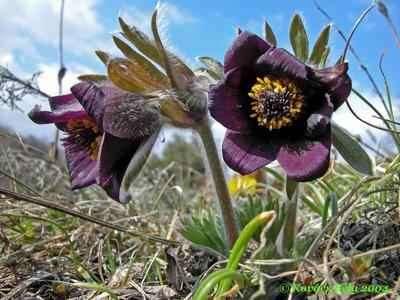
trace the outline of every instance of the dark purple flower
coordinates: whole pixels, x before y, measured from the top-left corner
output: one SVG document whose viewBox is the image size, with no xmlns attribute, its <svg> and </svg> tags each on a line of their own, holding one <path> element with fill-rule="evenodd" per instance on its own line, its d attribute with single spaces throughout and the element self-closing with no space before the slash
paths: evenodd
<svg viewBox="0 0 400 300">
<path fill-rule="evenodd" d="M 144 107 L 140 96 L 120 90 L 109 82 L 105 81 L 100 83 L 84 82 L 74 85 L 71 89 L 72 94 L 54 97 L 50 98 L 50 105 L 51 111 L 43 111 L 37 106 L 28 114 L 32 120 L 39 124 L 54 123 L 65 135 L 62 140 L 65 151 L 67 163 L 73 189 L 83 188 L 97 182 L 114 200 L 119 200 L 121 182 L 129 163 L 140 147 L 145 143 L 150 140 L 154 143 L 154 139 L 149 139 L 152 135 L 157 134 L 161 125 L 156 111 Z M 121 122 L 120 114 L 126 115 Z"/>
<path fill-rule="evenodd" d="M 306 65 L 285 50 L 277 48 L 255 35 L 247 32 L 242 32 L 225 55 L 223 80 L 210 90 L 210 114 L 228 129 L 223 144 L 223 156 L 226 163 L 233 169 L 242 174 L 249 174 L 277 159 L 290 179 L 298 181 L 309 181 L 324 175 L 329 167 L 331 142 L 331 134 L 330 121 L 332 113 L 347 99 L 351 90 L 351 80 L 347 73 L 348 67 L 346 63 L 318 70 Z"/>
</svg>

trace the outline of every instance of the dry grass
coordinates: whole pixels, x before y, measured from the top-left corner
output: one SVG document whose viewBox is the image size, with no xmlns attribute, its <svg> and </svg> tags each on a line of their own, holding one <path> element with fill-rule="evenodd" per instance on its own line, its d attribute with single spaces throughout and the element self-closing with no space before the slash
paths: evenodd
<svg viewBox="0 0 400 300">
<path fill-rule="evenodd" d="M 182 219 L 201 211 L 212 204 L 212 194 L 203 174 L 191 167 L 171 162 L 167 164 L 152 163 L 132 189 L 135 200 L 125 207 L 111 200 L 98 188 L 90 188 L 77 192 L 70 192 L 68 178 L 62 163 L 48 161 L 45 154 L 9 138 L 0 148 L 0 299 L 184 299 L 188 299 L 198 279 L 223 263 L 223 257 L 217 257 L 204 249 L 193 249 L 179 234 Z M 242 264 L 242 270 L 249 277 L 250 288 L 242 294 L 242 299 L 249 299 L 261 287 L 269 286 L 273 279 L 278 280 L 297 278 L 301 282 L 355 283 L 370 282 L 374 278 L 386 278 L 393 287 L 396 283 L 386 271 L 384 262 L 390 263 L 400 250 L 400 239 L 393 237 L 393 231 L 384 231 L 384 227 L 399 226 L 398 197 L 400 162 L 396 159 L 379 162 L 376 176 L 363 178 L 345 165 L 338 163 L 327 176 L 317 182 L 304 185 L 304 201 L 301 205 L 299 241 L 304 240 L 308 242 L 303 250 L 299 250 L 288 259 L 271 255 L 262 251 L 263 243 L 254 243 L 250 248 L 263 255 L 253 256 Z M 312 201 L 318 208 L 333 189 L 338 197 L 338 213 L 330 218 L 322 231 L 321 216 L 312 211 L 306 201 Z M 343 233 L 343 226 L 347 224 L 360 224 L 367 221 L 372 225 L 371 233 L 383 237 L 369 244 Z M 267 170 L 272 181 L 268 184 L 266 198 L 281 198 L 282 183 L 279 174 Z M 32 199 L 53 205 L 53 210 L 27 201 Z M 343 241 L 352 241 L 350 253 L 343 250 Z M 371 269 L 378 269 L 378 275 L 370 276 Z M 246 195 L 242 196 L 238 203 L 246 201 Z M 58 211 L 60 205 L 65 212 Z"/>
</svg>

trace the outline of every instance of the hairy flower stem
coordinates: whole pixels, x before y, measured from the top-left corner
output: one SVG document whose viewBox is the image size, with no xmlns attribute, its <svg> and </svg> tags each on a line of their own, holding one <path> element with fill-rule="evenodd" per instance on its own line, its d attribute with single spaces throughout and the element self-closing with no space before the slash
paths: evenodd
<svg viewBox="0 0 400 300">
<path fill-rule="evenodd" d="M 196 129 L 200 136 L 204 147 L 206 156 L 205 159 L 208 164 L 213 181 L 220 207 L 227 239 L 230 249 L 234 244 L 238 235 L 237 225 L 230 195 L 227 186 L 223 170 L 210 124 L 209 120 L 207 117 Z"/>
<path fill-rule="evenodd" d="M 286 199 L 284 209 L 285 219 L 281 234 L 281 254 L 285 255 L 289 255 L 294 246 L 297 233 L 296 234 L 297 226 L 297 210 L 299 194 L 299 187 L 297 182 L 293 181 L 286 177 Z"/>
</svg>

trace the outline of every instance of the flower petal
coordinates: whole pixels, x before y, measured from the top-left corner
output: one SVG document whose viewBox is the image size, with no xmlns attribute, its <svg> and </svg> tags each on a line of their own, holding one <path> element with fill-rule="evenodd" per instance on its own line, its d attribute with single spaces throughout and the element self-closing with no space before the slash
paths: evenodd
<svg viewBox="0 0 400 300">
<path fill-rule="evenodd" d="M 119 193 L 122 180 L 130 161 L 142 142 L 142 140 L 131 140 L 119 138 L 105 132 L 101 143 L 99 161 L 99 171 L 98 184 L 104 188 L 109 196 L 118 201 L 119 201 Z"/>
<path fill-rule="evenodd" d="M 136 139 L 151 135 L 154 131 L 160 127 L 160 121 L 159 112 L 154 108 L 149 107 L 144 103 L 145 101 L 141 95 L 130 93 L 132 94 L 126 94 L 111 98 L 106 100 L 103 124 L 104 130 L 113 135 L 120 138 Z"/>
<path fill-rule="evenodd" d="M 57 125 L 67 122 L 68 120 L 87 117 L 87 114 L 83 108 L 77 100 L 71 93 L 66 95 L 58 96 L 50 98 L 49 101 L 51 111 L 42 111 L 39 105 L 35 106 L 28 115 L 32 121 L 38 124 L 45 124 L 54 123 Z"/>
<path fill-rule="evenodd" d="M 258 73 L 263 74 L 267 74 L 271 73 L 281 75 L 281 74 L 288 75 L 294 78 L 302 80 L 306 80 L 309 67 L 308 67 L 294 56 L 284 49 L 272 47 L 257 60 L 255 68 Z"/>
<path fill-rule="evenodd" d="M 287 174 L 290 179 L 301 182 L 314 180 L 324 175 L 328 169 L 330 160 L 331 136 L 330 129 L 326 133 L 315 140 L 309 140 L 299 144 L 294 144 L 282 146 L 278 155 L 278 161 Z"/>
<path fill-rule="evenodd" d="M 317 137 L 325 133 L 329 128 L 330 123 L 332 114 L 334 109 L 333 105 L 330 100 L 330 96 L 326 93 L 322 106 L 310 115 L 307 120 L 307 136 L 313 138 Z"/>
<path fill-rule="evenodd" d="M 76 140 L 72 135 L 67 135 L 62 141 L 64 146 L 67 165 L 71 179 L 72 189 L 77 189 L 85 187 L 90 185 L 96 183 L 96 179 L 98 175 L 98 166 L 97 161 L 90 152 L 90 149 L 79 143 L 78 144 Z"/>
<path fill-rule="evenodd" d="M 226 73 L 234 68 L 246 66 L 250 66 L 265 52 L 272 46 L 267 42 L 256 35 L 252 34 L 248 32 L 242 32 L 235 40 L 233 44 L 230 49 L 226 52 L 224 60 L 224 72 Z"/>
<path fill-rule="evenodd" d="M 350 95 L 352 86 L 352 82 L 350 78 L 347 73 L 348 69 L 348 63 L 342 63 L 344 64 L 337 65 L 330 67 L 318 70 L 312 70 L 309 75 L 311 79 L 316 81 L 322 85 L 331 96 L 331 100 L 334 106 L 334 111 L 343 104 Z"/>
<path fill-rule="evenodd" d="M 85 81 L 74 85 L 71 89 L 71 91 L 78 100 L 89 115 L 95 119 L 97 124 L 101 127 L 103 123 L 103 119 L 105 102 L 107 99 L 111 99 L 115 97 L 122 97 L 128 94 L 114 86 L 113 86 L 111 82 L 107 81 L 99 83 Z"/>
<path fill-rule="evenodd" d="M 266 140 L 266 138 L 261 139 L 255 136 L 242 134 L 228 131 L 223 142 L 222 151 L 224 160 L 228 165 L 229 167 L 243 175 L 251 173 L 275 160 L 277 156 L 280 147 L 280 143 Z"/>
<path fill-rule="evenodd" d="M 146 163 L 155 144 L 158 138 L 161 128 L 146 139 L 144 139 L 133 156 L 128 166 L 123 178 L 120 190 L 120 202 L 125 203 L 129 202 L 131 198 L 129 191 L 131 185 L 140 174 L 143 167 Z"/>
<path fill-rule="evenodd" d="M 224 80 L 217 85 L 211 88 L 209 95 L 210 105 L 209 109 L 212 116 L 219 122 L 230 130 L 244 133 L 251 131 L 251 121 L 246 108 L 248 105 L 249 99 L 240 89 L 240 83 L 243 71 L 242 69 L 234 69 L 227 73 Z"/>
</svg>

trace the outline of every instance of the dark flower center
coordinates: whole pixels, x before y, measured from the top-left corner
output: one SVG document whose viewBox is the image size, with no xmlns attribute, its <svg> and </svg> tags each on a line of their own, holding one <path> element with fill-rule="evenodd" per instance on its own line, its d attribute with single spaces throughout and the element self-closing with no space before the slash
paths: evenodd
<svg viewBox="0 0 400 300">
<path fill-rule="evenodd" d="M 304 97 L 302 89 L 293 81 L 287 78 L 279 78 L 271 76 L 267 76 L 262 79 L 257 76 L 257 81 L 251 88 L 251 90 L 248 94 L 251 99 L 251 113 L 250 117 L 256 119 L 258 125 L 269 130 L 279 129 L 290 126 L 294 121 L 298 119 L 301 114 L 304 107 Z"/>
<path fill-rule="evenodd" d="M 93 160 L 97 160 L 97 158 L 101 141 L 101 135 L 97 126 L 94 120 L 88 118 L 86 119 L 82 119 L 72 120 L 67 123 L 67 131 L 72 139 L 73 139 L 75 143 L 86 148 L 88 152 L 91 159 Z"/>
</svg>

